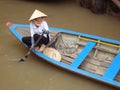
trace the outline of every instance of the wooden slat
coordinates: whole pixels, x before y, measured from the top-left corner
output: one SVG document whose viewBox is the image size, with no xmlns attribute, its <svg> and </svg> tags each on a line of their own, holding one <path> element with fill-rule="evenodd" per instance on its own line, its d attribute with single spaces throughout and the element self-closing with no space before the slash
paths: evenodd
<svg viewBox="0 0 120 90">
<path fill-rule="evenodd" d="M 120 82 L 120 70 L 119 72 L 115 78 L 116 81 Z"/>
<path fill-rule="evenodd" d="M 98 66 L 100 65 L 95 65 L 91 63 L 85 62 L 81 64 L 83 65 L 80 66 L 80 69 L 82 69 L 95 74 L 102 75 L 103 75 L 106 69 L 106 68 Z"/>
<path fill-rule="evenodd" d="M 83 49 L 78 56 L 73 62 L 70 66 L 73 67 L 78 68 L 80 64 L 81 64 L 90 52 L 94 47 L 96 43 L 94 42 L 88 42 L 87 44 Z"/>
<path fill-rule="evenodd" d="M 72 62 L 74 60 L 72 58 L 64 56 L 62 56 L 62 59 L 68 61 L 68 62 Z"/>
</svg>

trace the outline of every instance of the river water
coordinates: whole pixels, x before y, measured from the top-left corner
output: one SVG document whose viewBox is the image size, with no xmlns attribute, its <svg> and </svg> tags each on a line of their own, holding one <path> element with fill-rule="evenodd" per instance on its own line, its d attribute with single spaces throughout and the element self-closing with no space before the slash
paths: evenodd
<svg viewBox="0 0 120 90">
<path fill-rule="evenodd" d="M 37 2 L 33 0 L 0 0 L 0 90 L 118 90 L 114 88 L 105 84 L 95 81 L 85 77 L 68 72 L 60 68 L 58 68 L 44 61 L 36 56 L 32 53 L 28 58 L 26 62 L 22 63 L 15 62 L 15 60 L 19 60 L 28 50 L 13 36 L 6 26 L 6 22 L 10 21 L 14 23 L 18 23 L 29 24 L 28 20 L 32 13 L 35 9 L 38 9 L 42 11 L 48 15 L 47 21 L 49 26 L 62 28 L 91 34 L 106 37 L 108 38 L 120 40 L 120 19 L 112 16 L 106 15 L 98 15 L 91 13 L 91 11 L 80 7 L 79 5 L 74 2 L 69 0 L 67 1 L 63 0 L 60 2 L 56 2 L 48 3 L 37 1 Z"/>
</svg>

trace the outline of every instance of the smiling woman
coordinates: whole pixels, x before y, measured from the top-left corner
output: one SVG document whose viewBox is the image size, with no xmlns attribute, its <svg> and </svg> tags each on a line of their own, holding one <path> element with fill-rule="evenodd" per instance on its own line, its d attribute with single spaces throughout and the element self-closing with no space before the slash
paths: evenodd
<svg viewBox="0 0 120 90">
<path fill-rule="evenodd" d="M 30 22 L 30 28 L 31 32 L 30 30 L 31 35 L 26 37 L 23 37 L 22 39 L 23 43 L 25 43 L 28 47 L 29 48 L 34 48 L 35 47 L 37 51 L 38 51 L 42 52 L 45 47 L 46 43 L 47 45 L 49 41 L 49 33 L 47 34 L 42 31 L 48 31 L 48 26 L 46 20 L 45 22 L 45 18 L 48 16 L 42 12 L 38 10 L 35 10 L 29 20 Z M 39 41 L 39 37 L 43 37 L 40 39 Z"/>
</svg>

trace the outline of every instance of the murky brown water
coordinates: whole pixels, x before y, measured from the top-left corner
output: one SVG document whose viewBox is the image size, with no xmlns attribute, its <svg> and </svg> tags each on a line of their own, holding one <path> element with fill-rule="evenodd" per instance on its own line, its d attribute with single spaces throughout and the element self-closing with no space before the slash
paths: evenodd
<svg viewBox="0 0 120 90">
<path fill-rule="evenodd" d="M 69 29 L 86 33 L 97 35 L 114 39 L 120 40 L 120 29 L 119 31 L 120 25 L 120 20 L 114 17 L 106 15 L 96 15 L 90 12 L 89 10 L 81 8 L 81 7 L 74 3 L 69 1 L 70 2 L 49 3 L 37 2 L 26 0 L 0 0 L 0 53 L 0 90 L 118 90 L 114 88 L 84 77 L 64 71 L 65 70 L 56 67 L 44 61 L 33 54 L 30 55 L 25 63 L 21 63 L 15 62 L 14 61 L 21 58 L 27 51 L 27 49 L 13 36 L 5 25 L 6 21 L 10 21 L 14 23 L 29 23 L 28 20 L 35 8 L 43 11 L 44 12 L 50 16 L 47 20 L 49 26 L 65 28 L 63 29 Z"/>
</svg>

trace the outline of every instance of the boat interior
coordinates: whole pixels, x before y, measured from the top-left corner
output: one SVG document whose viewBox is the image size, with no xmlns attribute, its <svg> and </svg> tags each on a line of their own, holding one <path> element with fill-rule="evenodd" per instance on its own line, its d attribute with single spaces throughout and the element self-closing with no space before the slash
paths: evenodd
<svg viewBox="0 0 120 90">
<path fill-rule="evenodd" d="M 70 65 L 78 62 L 75 62 L 76 58 L 80 58 L 80 54 L 85 47 L 86 47 L 86 51 L 89 51 L 87 57 L 84 57 L 84 60 L 81 62 L 77 61 L 81 64 L 76 65 L 77 68 L 80 69 L 84 70 L 88 72 L 102 76 L 103 76 L 108 68 L 111 64 L 118 53 L 119 51 L 120 53 L 120 46 L 115 44 L 109 43 L 102 41 L 89 38 L 72 34 L 70 34 L 62 32 L 52 31 L 50 29 L 50 35 L 51 41 L 48 45 L 48 47 L 52 47 L 56 49 L 61 55 L 62 58 L 61 58 L 60 62 L 65 64 Z M 16 28 L 17 32 L 19 32 L 23 37 L 25 36 L 29 36 L 30 34 L 29 29 L 27 28 Z M 114 79 L 115 81 L 120 82 L 120 71 L 118 71 L 118 72 Z M 90 45 L 91 45 L 91 47 L 87 47 Z"/>
</svg>

